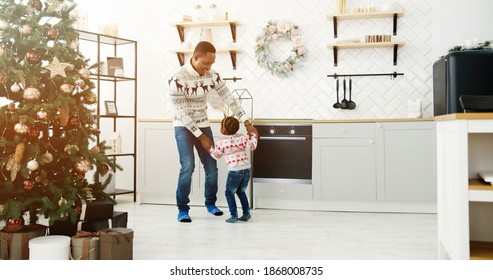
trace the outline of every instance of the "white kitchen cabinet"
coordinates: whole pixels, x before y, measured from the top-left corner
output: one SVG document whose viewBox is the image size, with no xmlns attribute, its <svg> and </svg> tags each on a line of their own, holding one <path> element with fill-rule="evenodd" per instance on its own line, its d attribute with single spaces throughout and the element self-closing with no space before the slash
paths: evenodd
<svg viewBox="0 0 493 280">
<path fill-rule="evenodd" d="M 315 206 L 320 210 L 397 212 L 410 212 L 431 213 L 436 212 L 435 145 L 435 131 L 434 122 L 428 121 L 421 121 L 411 122 L 404 121 L 379 123 L 372 122 L 362 123 L 315 123 L 313 127 L 313 185 Z"/>
<path fill-rule="evenodd" d="M 465 114 L 455 114 L 438 117 L 437 126 L 437 190 L 439 259 L 493 259 L 493 224 L 490 219 L 493 214 L 493 187 L 479 178 L 478 171 L 493 171 L 493 114 L 485 113 L 469 113 Z"/>
<path fill-rule="evenodd" d="M 161 204 L 176 204 L 176 190 L 180 168 L 178 151 L 176 145 L 173 124 L 169 121 L 139 121 L 139 152 L 142 152 L 139 157 L 138 169 L 137 176 L 139 188 L 138 196 L 140 203 Z M 205 201 L 204 192 L 204 170 L 199 158 L 195 152 L 195 171 L 192 176 L 192 182 L 190 200 L 190 205 L 196 205 L 203 206 Z M 224 194 L 227 175 L 227 167 L 222 157 L 218 162 L 218 189 L 216 206 L 228 207 Z M 218 122 L 210 125 L 216 140 L 220 135 Z"/>
<path fill-rule="evenodd" d="M 377 199 L 383 201 L 427 202 L 436 202 L 436 178 L 435 174 L 436 170 L 435 149 L 435 122 L 389 122 L 387 123 L 377 123 L 376 129 L 377 165 Z"/>
<path fill-rule="evenodd" d="M 315 125 L 313 128 L 314 133 L 313 138 L 313 174 L 314 198 L 318 200 L 357 200 L 372 201 L 376 200 L 376 175 L 375 144 L 375 135 L 374 124 L 349 124 L 335 124 Z"/>
</svg>

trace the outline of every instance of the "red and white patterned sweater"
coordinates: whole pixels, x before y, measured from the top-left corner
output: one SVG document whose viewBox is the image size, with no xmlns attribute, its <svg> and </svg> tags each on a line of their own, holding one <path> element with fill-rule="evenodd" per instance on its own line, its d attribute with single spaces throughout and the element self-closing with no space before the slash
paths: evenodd
<svg viewBox="0 0 493 280">
<path fill-rule="evenodd" d="M 217 140 L 214 148 L 211 147 L 210 152 L 211 156 L 217 160 L 223 156 L 224 156 L 226 164 L 228 165 L 228 170 L 233 171 L 246 169 L 251 167 L 251 166 L 247 152 L 247 147 L 252 151 L 256 149 L 258 140 L 257 135 L 253 134 L 249 137 L 244 134 L 236 134 L 222 137 Z"/>
</svg>

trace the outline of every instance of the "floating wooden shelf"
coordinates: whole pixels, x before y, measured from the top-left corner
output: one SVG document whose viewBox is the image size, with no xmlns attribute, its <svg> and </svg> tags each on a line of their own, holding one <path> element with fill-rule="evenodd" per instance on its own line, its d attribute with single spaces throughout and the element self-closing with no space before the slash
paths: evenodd
<svg viewBox="0 0 493 280">
<path fill-rule="evenodd" d="M 404 11 L 400 10 L 394 11 L 379 12 L 357 13 L 350 13 L 334 14 L 330 14 L 326 17 L 330 20 L 333 20 L 334 32 L 334 38 L 337 38 L 337 19 L 353 19 L 376 18 L 385 18 L 389 17 L 393 18 L 393 35 L 395 36 L 397 33 L 397 18 L 404 15 Z"/>
<path fill-rule="evenodd" d="M 338 60 L 338 49 L 361 48 L 380 48 L 393 47 L 394 49 L 393 64 L 397 66 L 397 57 L 398 47 L 401 46 L 405 45 L 405 41 L 394 41 L 390 42 L 386 42 L 368 43 L 341 43 L 329 44 L 328 46 L 329 48 L 333 48 L 334 58 L 334 66 L 337 66 Z"/>
<path fill-rule="evenodd" d="M 208 27 L 213 26 L 225 26 L 229 25 L 230 26 L 233 42 L 236 42 L 236 26 L 239 24 L 238 21 L 232 20 L 224 20 L 220 21 L 199 21 L 183 22 L 173 23 L 172 25 L 176 26 L 182 43 L 185 42 L 185 34 L 184 29 L 187 28 Z"/>
<path fill-rule="evenodd" d="M 236 70 L 236 54 L 241 51 L 240 50 L 236 48 L 221 48 L 216 50 L 217 53 L 223 53 L 227 52 L 231 55 L 230 56 L 232 63 L 233 69 Z M 175 52 L 178 58 L 180 64 L 182 67 L 185 63 L 185 55 L 190 54 L 192 54 L 194 50 L 177 50 L 179 49 L 172 51 Z"/>
</svg>

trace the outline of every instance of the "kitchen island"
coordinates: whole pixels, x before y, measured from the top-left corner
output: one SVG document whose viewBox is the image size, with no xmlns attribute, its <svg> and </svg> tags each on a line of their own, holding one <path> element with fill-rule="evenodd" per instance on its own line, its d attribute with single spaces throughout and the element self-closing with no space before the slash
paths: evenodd
<svg viewBox="0 0 493 280">
<path fill-rule="evenodd" d="M 493 170 L 493 113 L 466 113 L 464 114 L 453 114 L 436 117 L 437 129 L 437 192 L 439 255 L 439 259 L 493 259 L 493 224 L 490 217 L 493 212 L 493 188 L 491 183 L 487 183 L 477 174 L 481 171 Z"/>
</svg>

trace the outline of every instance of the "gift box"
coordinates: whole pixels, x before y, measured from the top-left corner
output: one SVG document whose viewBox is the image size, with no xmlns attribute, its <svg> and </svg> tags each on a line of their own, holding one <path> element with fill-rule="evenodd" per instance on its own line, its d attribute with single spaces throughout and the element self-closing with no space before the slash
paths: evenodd
<svg viewBox="0 0 493 280">
<path fill-rule="evenodd" d="M 112 228 L 114 229 L 109 229 L 99 232 L 100 236 L 100 260 L 133 260 L 133 241 L 134 233 L 132 229 L 124 228 Z"/>
<path fill-rule="evenodd" d="M 61 220 L 53 222 L 53 225 L 49 226 L 49 235 L 62 235 L 66 236 L 71 237 L 75 235 L 77 231 L 77 223 L 73 223 L 69 220 Z"/>
<path fill-rule="evenodd" d="M 7 232 L 4 230 L 0 230 L 0 258 L 7 260 L 24 260 L 29 259 L 29 240 L 38 237 L 47 235 L 46 234 L 47 227 L 43 225 L 37 224 L 32 225 L 26 225 L 20 230 L 16 232 L 12 233 Z"/>
<path fill-rule="evenodd" d="M 99 234 L 95 233 L 82 231 L 78 231 L 75 236 L 71 237 L 71 258 L 74 260 L 98 260 L 100 253 L 99 247 L 100 241 Z"/>
<path fill-rule="evenodd" d="M 95 200 L 91 201 L 82 201 L 80 218 L 78 219 L 81 221 L 96 221 L 110 219 L 112 218 L 114 209 L 114 205 L 112 201 L 108 200 Z"/>
<path fill-rule="evenodd" d="M 119 227 L 120 228 L 126 228 L 128 220 L 128 212 L 114 211 L 112 218 L 98 221 L 79 221 L 77 224 L 77 230 L 80 231 L 96 232 L 107 229 L 115 228 Z"/>
</svg>

